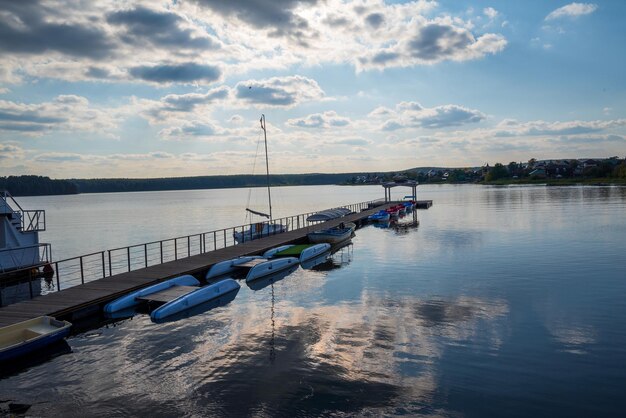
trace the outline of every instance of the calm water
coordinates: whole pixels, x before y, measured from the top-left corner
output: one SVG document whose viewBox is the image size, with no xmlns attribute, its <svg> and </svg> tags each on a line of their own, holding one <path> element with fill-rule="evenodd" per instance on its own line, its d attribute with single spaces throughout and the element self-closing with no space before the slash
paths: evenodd
<svg viewBox="0 0 626 418">
<path fill-rule="evenodd" d="M 342 249 L 315 270 L 298 269 L 284 279 L 255 291 L 244 284 L 232 302 L 192 317 L 165 324 L 154 324 L 143 314 L 69 338 L 71 352 L 0 379 L 0 399 L 32 405 L 28 413 L 37 416 L 235 416 L 410 415 L 463 417 L 510 416 L 624 416 L 626 401 L 626 187 L 542 187 L 420 186 L 420 197 L 435 200 L 429 211 L 419 211 L 420 226 L 416 229 L 382 229 L 369 226 L 358 230 L 352 246 Z M 233 190 L 32 198 L 22 206 L 47 208 L 53 248 L 96 246 L 95 250 L 151 239 L 197 232 L 233 223 L 232 207 L 213 198 L 221 193 L 242 194 Z M 380 197 L 381 188 L 283 188 L 283 206 L 294 212 L 307 212 L 306 203 L 317 208 Z M 53 225 L 66 214 L 78 215 L 68 236 Z M 326 203 L 314 198 L 312 190 L 325 194 Z M 294 192 L 292 201 L 284 191 Z"/>
</svg>

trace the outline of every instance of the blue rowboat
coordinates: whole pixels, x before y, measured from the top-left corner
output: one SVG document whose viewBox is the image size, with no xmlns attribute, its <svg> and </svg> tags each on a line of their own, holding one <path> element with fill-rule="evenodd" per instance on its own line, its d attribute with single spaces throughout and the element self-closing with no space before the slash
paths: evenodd
<svg viewBox="0 0 626 418">
<path fill-rule="evenodd" d="M 181 312 L 211 300 L 215 299 L 232 291 L 239 290 L 240 286 L 235 280 L 228 278 L 211 285 L 201 287 L 194 291 L 183 295 L 164 304 L 153 311 L 150 316 L 152 321 L 157 322 L 170 316 Z"/>
<path fill-rule="evenodd" d="M 387 221 L 390 219 L 390 215 L 387 211 L 383 210 L 382 210 L 378 212 L 369 216 L 368 215 L 368 220 L 378 222 L 382 222 Z"/>
<path fill-rule="evenodd" d="M 43 316 L 0 328 L 0 362 L 10 360 L 24 355 L 36 350 L 47 346 L 66 337 L 69 334 L 72 324 L 66 321 L 61 321 L 49 316 Z"/>
<path fill-rule="evenodd" d="M 138 298 L 142 297 L 165 290 L 174 286 L 199 286 L 200 282 L 194 277 L 190 275 L 185 275 L 167 280 L 127 294 L 105 305 L 104 310 L 105 313 L 111 313 L 134 307 L 140 303 Z"/>
</svg>

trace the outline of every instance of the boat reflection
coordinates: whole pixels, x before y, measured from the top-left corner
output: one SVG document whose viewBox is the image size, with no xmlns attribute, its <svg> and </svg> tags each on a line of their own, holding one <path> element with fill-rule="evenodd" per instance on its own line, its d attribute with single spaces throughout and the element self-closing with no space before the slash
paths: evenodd
<svg viewBox="0 0 626 418">
<path fill-rule="evenodd" d="M 285 278 L 292 273 L 298 268 L 298 264 L 294 266 L 276 273 L 254 281 L 246 282 L 249 288 L 255 291 L 261 290 L 264 288 Z"/>
<path fill-rule="evenodd" d="M 331 254 L 331 251 L 329 250 L 313 258 L 304 261 L 300 264 L 303 269 L 308 270 L 312 269 L 320 264 L 325 263 Z"/>
<path fill-rule="evenodd" d="M 27 355 L 5 362 L 0 362 L 0 378 L 4 378 L 20 372 L 25 369 L 34 367 L 42 364 L 52 359 L 62 355 L 68 354 L 72 352 L 70 345 L 64 340 L 60 340 L 33 351 Z"/>
<path fill-rule="evenodd" d="M 219 307 L 225 306 L 235 299 L 238 293 L 240 288 L 236 288 L 236 289 L 221 296 L 175 314 L 166 317 L 162 319 L 153 319 L 152 321 L 156 323 L 163 323 L 172 322 L 202 314 Z"/>
</svg>

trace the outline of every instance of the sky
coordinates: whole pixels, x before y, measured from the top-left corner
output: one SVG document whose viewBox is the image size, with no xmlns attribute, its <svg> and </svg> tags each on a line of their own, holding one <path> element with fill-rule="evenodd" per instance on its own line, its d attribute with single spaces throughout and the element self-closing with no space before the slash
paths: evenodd
<svg viewBox="0 0 626 418">
<path fill-rule="evenodd" d="M 166 177 L 262 173 L 260 114 L 266 115 L 270 170 L 275 173 L 398 171 L 421 166 L 464 167 L 538 159 L 626 157 L 626 2 L 617 0 L 588 3 L 545 0 L 458 1 L 304 0 L 190 0 L 158 1 L 21 0 L 0 2 L 0 176 L 31 174 L 60 178 Z"/>
</svg>

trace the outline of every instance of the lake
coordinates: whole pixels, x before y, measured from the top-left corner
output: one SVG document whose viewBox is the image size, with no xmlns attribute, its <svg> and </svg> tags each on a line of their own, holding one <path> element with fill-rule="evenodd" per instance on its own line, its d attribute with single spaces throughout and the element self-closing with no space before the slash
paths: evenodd
<svg viewBox="0 0 626 418">
<path fill-rule="evenodd" d="M 626 204 L 625 187 L 494 187 L 471 185 L 419 186 L 419 199 L 433 199 L 434 207 L 417 213 L 420 226 L 380 228 L 370 225 L 357 230 L 352 243 L 312 270 L 298 269 L 279 281 L 249 288 L 244 281 L 235 299 L 211 310 L 173 322 L 154 325 L 144 313 L 68 338 L 71 351 L 0 378 L 0 411 L 6 411 L 6 400 L 30 405 L 29 414 L 37 416 L 246 416 L 393 415 L 467 417 L 506 416 L 622 416 L 626 406 Z M 243 223 L 248 190 L 235 189 L 19 198 L 20 205 L 28 209 L 46 209 L 48 227 L 41 240 L 51 242 L 56 259 L 128 244 L 189 234 Z M 346 187 L 319 186 L 274 188 L 277 217 L 378 198 L 384 194 L 380 186 Z"/>
</svg>

